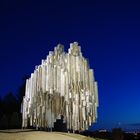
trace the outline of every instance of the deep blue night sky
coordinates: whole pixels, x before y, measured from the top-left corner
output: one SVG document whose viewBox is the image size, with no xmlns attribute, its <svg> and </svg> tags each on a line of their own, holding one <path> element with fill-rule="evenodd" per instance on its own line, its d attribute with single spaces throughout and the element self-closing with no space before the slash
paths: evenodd
<svg viewBox="0 0 140 140">
<path fill-rule="evenodd" d="M 99 100 L 98 119 L 96 124 L 91 129 L 109 128 L 121 126 L 121 127 L 132 126 L 140 126 L 140 4 L 136 1 L 127 2 L 122 0 L 120 1 L 80 0 L 72 0 L 68 1 L 62 0 L 57 1 L 53 0 L 43 2 L 39 1 L 18 1 L 5 0 L 0 2 L 0 95 L 3 96 L 10 91 L 13 91 L 15 95 L 21 83 L 24 76 L 33 72 L 35 65 L 41 64 L 41 59 L 45 58 L 49 51 L 53 49 L 59 42 L 65 45 L 66 52 L 70 43 L 76 41 L 80 44 L 84 56 L 89 59 L 90 67 L 95 70 L 95 78 L 98 82 Z"/>
</svg>

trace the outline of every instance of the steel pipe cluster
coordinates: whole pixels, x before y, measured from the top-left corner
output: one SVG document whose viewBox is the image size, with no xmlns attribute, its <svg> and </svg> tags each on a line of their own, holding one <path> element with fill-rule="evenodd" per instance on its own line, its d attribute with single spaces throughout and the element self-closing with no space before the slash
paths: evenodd
<svg viewBox="0 0 140 140">
<path fill-rule="evenodd" d="M 34 127 L 49 128 L 53 128 L 56 121 L 62 114 L 64 117 L 64 121 L 66 122 L 68 130 L 86 130 L 92 123 L 96 121 L 97 116 L 98 98 L 97 83 L 94 79 L 93 69 L 90 69 L 87 59 L 82 56 L 81 49 L 77 42 L 75 42 L 70 44 L 70 47 L 67 54 L 64 52 L 63 45 L 60 44 L 55 47 L 53 53 L 51 50 L 46 59 L 42 61 L 41 65 L 37 66 L 31 76 L 26 82 L 26 91 L 25 95 L 23 99 L 22 108 L 22 127 L 26 127 L 29 125 Z"/>
</svg>

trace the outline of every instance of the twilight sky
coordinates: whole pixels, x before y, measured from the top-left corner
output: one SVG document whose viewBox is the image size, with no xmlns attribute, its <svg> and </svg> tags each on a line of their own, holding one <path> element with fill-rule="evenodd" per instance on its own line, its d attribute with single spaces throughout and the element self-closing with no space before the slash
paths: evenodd
<svg viewBox="0 0 140 140">
<path fill-rule="evenodd" d="M 94 69 L 95 73 L 95 78 L 98 82 L 99 97 L 98 122 L 91 128 L 93 129 L 118 127 L 118 125 L 124 127 L 129 126 L 138 127 L 140 123 L 140 3 L 137 1 L 128 1 L 89 0 L 47 0 L 44 2 L 40 0 L 39 1 L 35 0 L 31 1 L 19 0 L 4 0 L 0 2 L 0 95 L 3 96 L 10 91 L 16 92 L 22 81 L 22 77 L 33 72 L 35 66 L 41 64 L 41 59 L 45 58 L 49 51 L 53 49 L 58 43 L 65 45 L 66 52 L 70 43 L 76 41 L 80 44 L 83 55 L 89 59 L 90 67 Z"/>
</svg>

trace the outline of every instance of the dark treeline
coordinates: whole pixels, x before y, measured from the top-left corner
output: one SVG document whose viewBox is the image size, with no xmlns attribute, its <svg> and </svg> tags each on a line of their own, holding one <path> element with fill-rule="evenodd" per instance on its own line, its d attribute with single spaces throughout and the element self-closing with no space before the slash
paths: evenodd
<svg viewBox="0 0 140 140">
<path fill-rule="evenodd" d="M 120 128 L 113 128 L 112 131 L 84 131 L 79 134 L 81 134 L 89 137 L 102 139 L 107 140 L 140 140 L 140 132 L 138 133 L 139 132 L 135 133 L 127 133 L 121 130 L 123 129 Z"/>
<path fill-rule="evenodd" d="M 21 106 L 22 100 L 25 93 L 25 88 L 27 76 L 26 75 L 23 79 L 23 81 L 21 85 L 18 89 L 17 93 L 15 94 L 11 92 L 7 93 L 2 99 L 0 96 L 0 129 L 4 129 L 21 128 L 22 123 Z"/>
</svg>

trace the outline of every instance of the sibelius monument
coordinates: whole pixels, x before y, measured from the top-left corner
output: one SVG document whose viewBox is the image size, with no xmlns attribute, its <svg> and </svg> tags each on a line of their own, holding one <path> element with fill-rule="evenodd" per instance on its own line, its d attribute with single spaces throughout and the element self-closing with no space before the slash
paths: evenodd
<svg viewBox="0 0 140 140">
<path fill-rule="evenodd" d="M 81 131 L 83 130 L 87 130 L 92 123 L 96 121 L 97 117 L 98 98 L 97 83 L 94 78 L 94 74 L 93 69 L 90 69 L 87 59 L 82 56 L 81 49 L 77 42 L 75 42 L 70 44 L 70 49 L 69 47 L 68 53 L 64 52 L 63 45 L 59 44 L 55 47 L 53 53 L 51 50 L 46 59 L 42 61 L 41 65 L 35 67 L 35 69 L 30 78 L 26 80 L 26 87 L 25 96 L 23 97 L 22 110 L 22 128 L 26 128 L 30 126 L 38 128 L 48 128 L 52 129 L 56 120 L 60 118 L 61 115 L 63 115 L 64 119 L 63 121 L 66 122 L 67 130 L 73 130 L 73 131 L 77 130 Z"/>
</svg>

